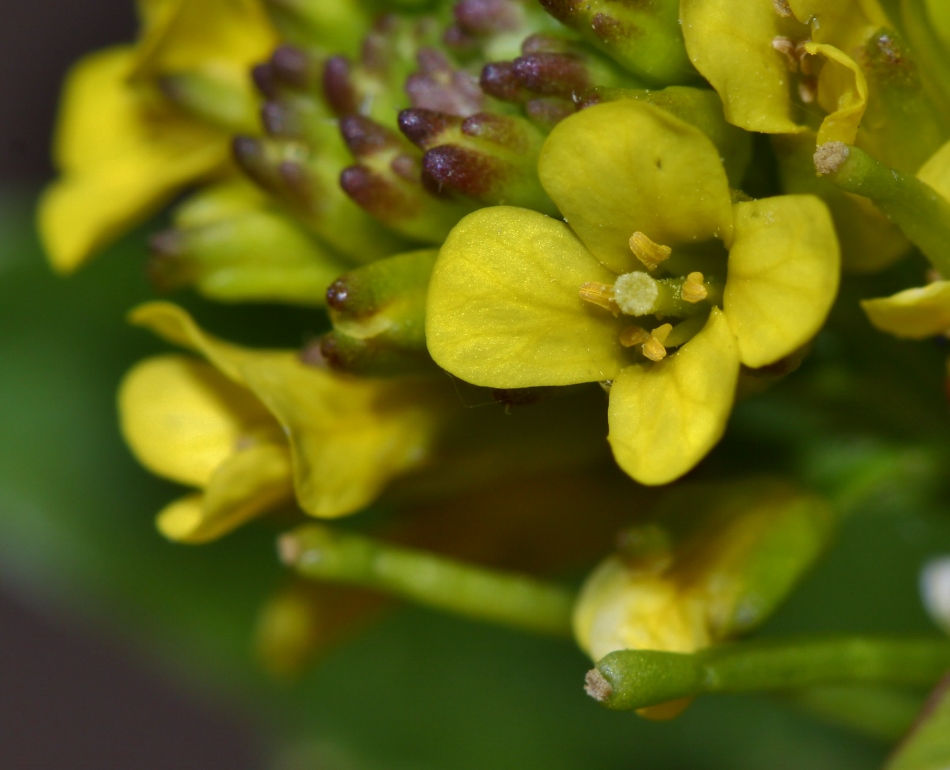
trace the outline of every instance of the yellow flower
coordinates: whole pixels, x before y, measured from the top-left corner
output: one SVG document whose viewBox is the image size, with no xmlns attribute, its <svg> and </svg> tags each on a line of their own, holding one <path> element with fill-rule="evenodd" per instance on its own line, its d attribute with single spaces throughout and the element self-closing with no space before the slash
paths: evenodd
<svg viewBox="0 0 950 770">
<path fill-rule="evenodd" d="M 568 224 L 528 210 L 509 207 L 485 208 L 466 217 L 450 234 L 438 258 L 431 281 L 427 311 L 427 339 L 431 356 L 446 370 L 474 384 L 504 389 L 610 381 L 609 442 L 621 468 L 646 485 L 670 482 L 692 468 L 721 437 L 730 411 L 741 364 L 756 368 L 776 362 L 806 343 L 820 329 L 838 287 L 839 255 L 833 228 L 825 206 L 813 196 L 785 196 L 733 204 L 718 152 L 700 131 L 657 109 L 638 102 L 622 101 L 590 108 L 560 123 L 546 141 L 539 164 L 540 180 Z"/>
<path fill-rule="evenodd" d="M 760 0 L 751 3 L 744 0 L 681 0 L 682 27 L 691 61 L 722 97 L 727 120 L 747 130 L 769 133 L 795 133 L 805 130 L 805 115 L 800 106 L 815 101 L 828 113 L 819 132 L 819 142 L 835 140 L 853 144 L 867 101 L 867 84 L 864 74 L 848 53 L 862 45 L 875 30 L 891 25 L 874 0 L 853 0 L 842 4 L 817 0 Z M 824 65 L 813 59 L 817 54 L 824 58 Z"/>
<path fill-rule="evenodd" d="M 171 479 L 205 489 L 205 494 L 186 497 L 163 512 L 158 525 L 172 539 L 196 542 L 218 537 L 257 513 L 295 496 L 302 510 L 317 517 L 336 517 L 352 513 L 371 503 L 392 479 L 425 463 L 441 418 L 440 402 L 429 385 L 418 381 L 353 379 L 302 364 L 294 351 L 254 350 L 227 343 L 201 331 L 183 309 L 157 301 L 137 308 L 130 321 L 148 328 L 167 340 L 202 353 L 212 366 L 179 356 L 154 358 L 134 368 L 123 383 L 119 399 L 123 431 L 133 451 L 146 467 Z"/>
<path fill-rule="evenodd" d="M 232 84 L 246 101 L 252 99 L 249 66 L 263 57 L 274 45 L 274 34 L 256 0 L 142 0 L 143 33 L 137 47 L 118 47 L 91 54 L 75 66 L 66 83 L 53 155 L 61 176 L 44 193 L 39 212 L 39 228 L 53 267 L 64 273 L 77 269 L 94 253 L 154 213 L 184 187 L 226 167 L 229 160 L 229 136 L 227 131 L 190 115 L 169 102 L 156 86 L 160 77 L 186 74 Z"/>
<path fill-rule="evenodd" d="M 596 662 L 613 651 L 629 649 L 690 653 L 755 629 L 770 615 L 827 545 L 834 530 L 834 515 L 825 501 L 772 479 L 759 479 L 740 482 L 686 485 L 673 490 L 643 524 L 623 534 L 618 554 L 607 557 L 587 578 L 574 608 L 573 627 L 578 644 Z M 678 701 L 643 711 L 645 716 L 660 718 L 675 716 L 688 702 Z"/>
</svg>

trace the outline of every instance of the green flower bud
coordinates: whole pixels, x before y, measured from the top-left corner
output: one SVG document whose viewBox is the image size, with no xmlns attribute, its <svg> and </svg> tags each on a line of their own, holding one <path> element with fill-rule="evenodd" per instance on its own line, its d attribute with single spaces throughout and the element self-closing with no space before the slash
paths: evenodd
<svg viewBox="0 0 950 770">
<path fill-rule="evenodd" d="M 335 369 L 363 375 L 384 376 L 414 372 L 435 370 L 427 351 L 424 332 L 425 302 L 431 270 L 437 256 L 437 250 L 426 250 L 394 256 L 353 270 L 336 280 L 327 291 L 327 301 L 334 330 L 322 337 L 317 346 L 305 352 L 305 360 L 324 362 Z"/>
<path fill-rule="evenodd" d="M 317 306 L 324 304 L 326 288 L 343 267 L 343 262 L 296 225 L 291 218 L 274 210 L 250 209 L 228 215 L 207 224 L 181 227 L 158 234 L 151 239 L 152 257 L 148 271 L 154 283 L 164 289 L 192 286 L 207 298 L 225 302 L 274 301 Z"/>
<path fill-rule="evenodd" d="M 655 84 L 687 83 L 699 79 L 689 60 L 679 23 L 679 0 L 660 0 L 647 4 L 634 0 L 540 0 L 542 7 L 554 17 L 577 32 L 635 74 Z"/>
</svg>

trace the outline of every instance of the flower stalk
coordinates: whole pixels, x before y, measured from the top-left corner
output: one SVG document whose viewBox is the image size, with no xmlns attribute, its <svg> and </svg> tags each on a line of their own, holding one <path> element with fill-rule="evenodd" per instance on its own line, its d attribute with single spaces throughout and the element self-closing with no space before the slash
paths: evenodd
<svg viewBox="0 0 950 770">
<path fill-rule="evenodd" d="M 845 684 L 932 685 L 950 666 L 950 641 L 936 637 L 883 638 L 863 637 L 829 637 L 778 641 L 765 640 L 715 647 L 689 654 L 642 650 L 625 650 L 607 654 L 587 676 L 587 692 L 606 707 L 617 710 L 633 710 L 707 693 L 743 693 L 797 690 L 822 685 Z"/>
<path fill-rule="evenodd" d="M 282 536 L 278 543 L 281 559 L 301 577 L 379 590 L 431 607 L 468 617 L 546 634 L 569 636 L 571 632 L 571 612 L 575 595 L 568 589 L 527 576 L 480 567 L 419 550 L 392 545 L 370 538 L 315 525 L 306 525 Z"/>
</svg>

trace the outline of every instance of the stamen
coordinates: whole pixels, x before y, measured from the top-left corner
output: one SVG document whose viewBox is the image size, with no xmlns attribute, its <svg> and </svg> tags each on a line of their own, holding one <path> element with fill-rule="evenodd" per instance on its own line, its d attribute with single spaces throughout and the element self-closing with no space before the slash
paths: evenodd
<svg viewBox="0 0 950 770">
<path fill-rule="evenodd" d="M 654 242 L 641 232 L 636 232 L 630 237 L 629 245 L 635 256 L 651 271 L 655 269 L 663 262 L 669 258 L 671 253 L 671 248 Z"/>
<path fill-rule="evenodd" d="M 773 48 L 781 53 L 786 57 L 788 67 L 791 72 L 797 72 L 799 67 L 799 56 L 796 44 L 792 39 L 784 36 L 778 36 L 773 39 L 771 44 Z"/>
<path fill-rule="evenodd" d="M 817 86 L 813 78 L 808 78 L 800 81 L 798 85 L 798 91 L 799 97 L 804 104 L 810 104 L 814 102 L 817 94 Z"/>
<path fill-rule="evenodd" d="M 642 345 L 642 353 L 649 359 L 655 362 L 663 360 L 667 356 L 667 351 L 664 343 L 672 330 L 672 325 L 668 323 L 660 326 L 652 330 L 650 339 Z"/>
<path fill-rule="evenodd" d="M 580 298 L 585 301 L 596 305 L 611 312 L 615 315 L 619 314 L 619 309 L 615 301 L 615 291 L 614 286 L 595 282 L 587 282 L 580 287 L 579 294 Z"/>
<path fill-rule="evenodd" d="M 773 9 L 780 17 L 787 18 L 792 17 L 792 11 L 787 0 L 773 0 Z"/>
<path fill-rule="evenodd" d="M 641 345 L 647 342 L 651 339 L 650 333 L 638 326 L 632 325 L 622 329 L 619 340 L 624 347 L 632 347 L 636 345 Z"/>
<path fill-rule="evenodd" d="M 700 272 L 690 272 L 682 286 L 682 299 L 687 302 L 696 303 L 701 301 L 707 298 L 708 292 L 704 284 L 704 275 Z"/>
</svg>

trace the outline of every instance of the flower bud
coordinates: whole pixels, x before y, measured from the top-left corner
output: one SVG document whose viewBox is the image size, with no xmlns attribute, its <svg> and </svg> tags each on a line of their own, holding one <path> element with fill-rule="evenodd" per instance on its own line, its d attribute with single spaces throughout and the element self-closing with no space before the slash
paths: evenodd
<svg viewBox="0 0 950 770">
<path fill-rule="evenodd" d="M 263 0 L 269 15 L 284 38 L 293 43 L 307 47 L 316 46 L 349 53 L 358 50 L 364 31 L 369 25 L 369 18 L 363 4 L 355 0 L 335 0 L 331 2 L 315 2 L 311 0 Z"/>
<path fill-rule="evenodd" d="M 425 302 L 431 270 L 437 255 L 436 250 L 425 250 L 390 257 L 353 270 L 336 280 L 327 291 L 327 303 L 334 329 L 303 354 L 306 361 L 324 363 L 334 369 L 364 375 L 384 376 L 434 369 L 426 347 L 424 331 Z"/>
<path fill-rule="evenodd" d="M 233 147 L 236 162 L 255 182 L 287 206 L 305 226 L 336 251 L 355 261 L 364 261 L 397 251 L 404 246 L 404 241 L 388 230 L 351 200 L 340 187 L 339 175 L 346 162 L 346 147 L 341 145 L 334 126 L 325 126 L 325 142 L 320 153 L 302 152 L 299 142 L 276 140 L 263 140 L 241 137 L 235 140 Z"/>
<path fill-rule="evenodd" d="M 634 0 L 540 0 L 542 7 L 557 20 L 570 27 L 632 72 L 655 84 L 687 83 L 696 78 L 696 74 L 689 61 L 679 24 L 679 0 L 660 0 L 647 4 Z"/>
<path fill-rule="evenodd" d="M 455 200 L 445 195 L 434 194 L 422 186 L 418 151 L 397 134 L 368 118 L 355 115 L 342 119 L 339 130 L 351 152 L 360 162 L 343 170 L 340 176 L 340 186 L 351 199 L 381 222 L 410 239 L 439 244 L 458 220 L 474 207 L 470 204 Z"/>
<path fill-rule="evenodd" d="M 343 267 L 341 260 L 295 225 L 292 219 L 278 212 L 259 209 L 241 212 L 209 224 L 166 231 L 153 237 L 149 273 L 154 283 L 163 290 L 190 285 L 206 297 L 224 302 L 271 301 L 308 305 L 323 305 L 326 288 Z"/>
<path fill-rule="evenodd" d="M 243 82 L 233 79 L 233 71 L 224 69 L 216 70 L 210 67 L 203 71 L 171 74 L 160 77 L 158 82 L 164 93 L 173 103 L 194 117 L 229 131 L 240 132 L 253 132 L 257 127 L 256 106 L 252 95 Z"/>
</svg>

